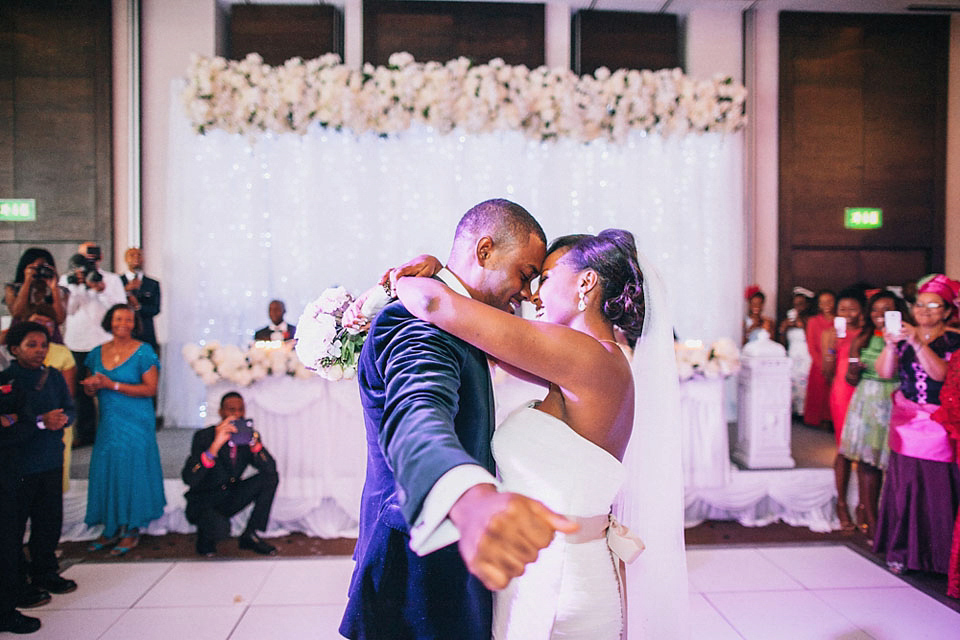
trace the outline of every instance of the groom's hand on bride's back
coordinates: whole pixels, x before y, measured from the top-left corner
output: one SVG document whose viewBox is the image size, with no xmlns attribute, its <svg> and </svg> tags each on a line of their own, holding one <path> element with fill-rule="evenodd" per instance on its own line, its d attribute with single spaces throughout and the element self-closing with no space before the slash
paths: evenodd
<svg viewBox="0 0 960 640">
<path fill-rule="evenodd" d="M 497 491 L 493 485 L 476 485 L 463 494 L 450 511 L 450 517 L 460 532 L 459 550 L 469 571 L 482 581 L 486 587 L 492 590 L 502 589 L 514 578 L 522 574 L 526 565 L 536 560 L 539 552 L 550 544 L 556 532 L 571 533 L 579 529 L 578 524 L 550 510 L 540 502 L 519 494 Z"/>
</svg>

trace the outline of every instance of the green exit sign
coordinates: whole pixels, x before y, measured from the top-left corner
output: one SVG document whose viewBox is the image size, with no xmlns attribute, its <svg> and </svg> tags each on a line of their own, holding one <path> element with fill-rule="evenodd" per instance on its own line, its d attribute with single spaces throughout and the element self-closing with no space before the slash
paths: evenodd
<svg viewBox="0 0 960 640">
<path fill-rule="evenodd" d="M 844 227 L 851 229 L 876 229 L 882 227 L 883 219 L 882 210 L 878 208 L 852 207 L 845 208 Z"/>
<path fill-rule="evenodd" d="M 0 199 L 0 221 L 36 221 L 36 207 L 34 199 Z"/>
</svg>

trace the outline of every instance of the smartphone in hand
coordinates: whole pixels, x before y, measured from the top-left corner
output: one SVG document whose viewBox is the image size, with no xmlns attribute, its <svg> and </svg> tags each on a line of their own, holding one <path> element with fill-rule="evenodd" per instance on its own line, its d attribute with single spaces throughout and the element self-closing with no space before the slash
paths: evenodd
<svg viewBox="0 0 960 640">
<path fill-rule="evenodd" d="M 253 420 L 249 418 L 233 419 L 232 424 L 236 427 L 237 431 L 231 434 L 229 442 L 230 446 L 248 445 L 252 442 L 254 429 L 253 428 Z"/>
<path fill-rule="evenodd" d="M 834 317 L 834 327 L 838 338 L 842 338 L 846 337 L 846 331 L 847 321 L 845 317 L 839 316 Z"/>
<path fill-rule="evenodd" d="M 902 329 L 902 315 L 900 311 L 895 310 L 885 311 L 884 318 L 884 327 L 886 332 L 892 335 L 896 335 L 900 333 Z"/>
</svg>

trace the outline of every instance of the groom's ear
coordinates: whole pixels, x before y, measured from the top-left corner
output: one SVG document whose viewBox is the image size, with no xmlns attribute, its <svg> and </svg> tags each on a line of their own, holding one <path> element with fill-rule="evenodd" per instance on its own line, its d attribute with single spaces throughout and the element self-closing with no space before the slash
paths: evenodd
<svg viewBox="0 0 960 640">
<path fill-rule="evenodd" d="M 483 236 L 477 241 L 476 248 L 476 258 L 479 265 L 483 266 L 492 254 L 494 245 L 493 239 L 488 236 Z"/>
</svg>

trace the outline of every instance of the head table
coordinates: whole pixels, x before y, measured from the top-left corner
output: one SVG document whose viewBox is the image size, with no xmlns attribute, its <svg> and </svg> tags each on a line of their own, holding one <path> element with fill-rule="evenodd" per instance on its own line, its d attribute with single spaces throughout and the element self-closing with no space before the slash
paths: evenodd
<svg viewBox="0 0 960 640">
<path fill-rule="evenodd" d="M 328 381 L 319 377 L 301 379 L 290 376 L 269 376 L 243 388 L 223 381 L 206 387 L 207 425 L 216 424 L 220 396 L 229 391 L 237 391 L 244 397 L 247 417 L 252 418 L 265 446 L 276 459 L 280 481 L 266 536 L 276 536 L 295 531 L 323 538 L 356 537 L 366 460 L 366 438 L 357 380 Z M 778 519 L 824 531 L 831 529 L 830 506 L 832 482 L 818 470 L 794 470 L 792 477 L 772 472 L 740 472 L 730 465 L 722 380 L 691 379 L 681 383 L 681 419 L 687 527 L 709 519 L 730 519 L 757 526 Z M 498 424 L 514 409 L 545 394 L 543 389 L 517 379 L 497 370 L 493 376 Z M 170 532 L 188 533 L 195 530 L 185 519 L 185 485 L 178 479 L 165 479 L 167 504 L 164 516 L 150 524 L 147 532 L 155 536 Z M 87 482 L 74 481 L 64 499 L 64 539 L 91 539 L 100 531 L 83 526 Z M 235 515 L 232 525 L 234 535 L 242 532 L 249 510 Z"/>
</svg>

